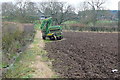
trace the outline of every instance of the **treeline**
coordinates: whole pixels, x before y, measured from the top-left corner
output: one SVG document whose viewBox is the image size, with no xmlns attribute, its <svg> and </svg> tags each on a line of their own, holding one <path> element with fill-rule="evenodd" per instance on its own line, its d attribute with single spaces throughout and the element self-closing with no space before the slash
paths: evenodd
<svg viewBox="0 0 120 80">
<path fill-rule="evenodd" d="M 7 3 L 2 3 L 2 15 L 3 21 L 13 21 L 24 22 L 24 23 L 28 22 L 28 23 L 32 22 L 36 20 L 39 20 L 40 16 L 45 15 L 45 16 L 49 16 L 53 17 L 53 20 L 54 24 L 58 24 L 59 25 L 66 21 L 71 21 L 69 20 L 75 21 L 73 20 L 86 24 L 92 23 L 94 27 L 95 23 L 96 25 L 97 20 L 103 19 L 107 19 L 112 20 L 117 18 L 117 12 L 116 14 L 112 14 L 109 10 L 104 10 L 104 8 L 103 4 L 105 4 L 105 0 L 93 0 L 82 2 L 81 2 L 79 7 L 77 9 L 71 5 L 66 2 L 62 2 L 51 0 L 47 2 L 30 2 L 29 0 L 25 1 L 19 1 L 19 0 L 12 3 L 13 2 Z"/>
<path fill-rule="evenodd" d="M 112 27 L 116 26 L 114 27 L 116 28 L 118 20 L 118 11 L 105 10 L 105 7 L 103 5 L 107 2 L 104 0 L 92 0 L 81 2 L 79 7 L 77 8 L 74 7 L 66 2 L 61 2 L 58 0 L 50 0 L 47 2 L 41 1 L 43 2 L 31 2 L 29 0 L 25 1 L 17 1 L 13 3 L 12 2 L 8 3 L 2 3 L 2 11 L 3 17 L 2 15 L 3 21 L 11 21 L 27 23 L 33 23 L 35 21 L 40 19 L 40 16 L 51 16 L 53 19 L 53 25 L 60 25 L 64 26 L 64 29 L 67 29 L 66 26 L 70 28 L 68 29 L 73 29 L 77 27 L 78 27 L 80 31 L 83 24 L 84 26 L 84 27 L 104 27 L 108 26 Z M 70 21 L 68 22 L 74 21 L 78 23 L 74 23 L 64 24 L 64 23 L 68 21 Z M 83 28 L 81 29 L 84 30 Z M 103 29 L 105 28 L 101 28 Z M 115 28 L 114 30 L 116 30 Z"/>
<path fill-rule="evenodd" d="M 64 2 L 52 2 L 54 1 L 48 2 L 37 2 L 39 3 L 32 2 L 26 1 L 28 2 L 21 2 L 18 1 L 14 3 L 10 2 L 11 3 L 2 3 L 2 15 L 3 13 L 2 17 L 3 21 L 13 21 L 22 22 L 26 23 L 27 22 L 29 23 L 39 19 L 41 15 L 42 16 L 43 15 L 48 16 L 52 16 L 53 18 L 54 24 L 60 24 L 65 21 L 71 19 L 73 19 L 69 16 L 75 17 L 73 15 L 75 14 L 76 16 L 76 14 L 73 7 L 70 5 Z"/>
<path fill-rule="evenodd" d="M 35 16 L 38 15 L 36 13 L 37 9 L 36 11 L 36 4 L 32 2 L 27 2 L 17 1 L 19 2 L 11 3 L 13 2 L 2 3 L 2 20 L 5 21 L 13 21 L 26 23 L 27 21 L 29 23 L 39 18 Z"/>
</svg>

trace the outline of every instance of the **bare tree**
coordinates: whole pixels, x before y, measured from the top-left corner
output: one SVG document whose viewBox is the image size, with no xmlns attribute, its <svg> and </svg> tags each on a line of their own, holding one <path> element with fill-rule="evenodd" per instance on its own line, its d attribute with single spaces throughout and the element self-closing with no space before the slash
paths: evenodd
<svg viewBox="0 0 120 80">
<path fill-rule="evenodd" d="M 19 1 L 16 0 L 15 4 L 17 7 L 17 16 L 23 17 L 22 18 L 26 16 L 26 14 L 25 14 L 27 11 L 27 6 L 29 3 L 29 1 L 25 1 L 21 0 L 22 1 L 18 0 Z"/>
<path fill-rule="evenodd" d="M 79 11 L 79 15 L 82 20 L 84 20 L 85 24 L 86 23 L 92 22 L 93 24 L 93 26 L 95 26 L 97 19 L 97 17 L 99 13 L 99 11 L 103 9 L 103 7 L 104 9 L 103 4 L 105 4 L 105 0 L 91 0 L 83 2 L 81 7 L 82 9 L 83 10 Z"/>
<path fill-rule="evenodd" d="M 103 8 L 102 5 L 105 4 L 105 0 L 91 0 L 87 2 L 89 3 L 88 4 L 92 7 L 92 10 L 99 10 Z"/>
<path fill-rule="evenodd" d="M 14 4 L 11 2 L 5 2 L 7 3 L 2 3 L 2 12 L 3 16 L 9 16 L 9 15 L 13 16 L 16 9 L 16 5 L 15 7 Z"/>
<path fill-rule="evenodd" d="M 75 10 L 74 12 L 75 9 L 70 5 L 65 2 L 60 2 L 53 0 L 52 0 L 48 2 L 41 2 L 37 4 L 37 3 L 30 2 L 29 0 L 25 1 L 27 0 L 22 1 L 24 0 L 15 0 L 15 1 L 14 5 L 13 3 L 7 4 L 6 2 L 3 6 L 4 10 L 3 8 L 3 14 L 7 16 L 11 17 L 11 15 L 13 15 L 15 19 L 19 19 L 17 20 L 21 22 L 27 22 L 25 21 L 29 22 L 30 18 L 29 20 L 29 17 L 34 15 L 37 16 L 38 14 L 38 12 L 44 15 L 52 16 L 53 18 L 54 25 L 55 24 L 60 24 L 65 21 L 69 20 L 73 18 L 75 14 Z"/>
<path fill-rule="evenodd" d="M 94 26 L 95 26 L 97 19 L 98 11 L 102 9 L 103 8 L 102 5 L 105 4 L 105 0 L 90 0 L 92 1 L 88 1 L 88 3 L 92 8 L 92 14 L 93 12 L 92 17 L 92 21 Z"/>
<path fill-rule="evenodd" d="M 65 16 L 70 13 L 73 12 L 74 12 L 74 10 L 72 6 L 67 4 L 66 2 L 60 2 L 56 1 L 56 2 L 52 0 L 52 1 L 47 2 L 43 2 L 39 3 L 38 8 L 40 13 L 42 13 L 44 15 L 49 15 L 53 17 L 53 22 L 54 20 L 55 24 L 60 24 L 65 21 L 68 20 Z"/>
<path fill-rule="evenodd" d="M 30 16 L 35 16 L 36 17 L 37 15 L 37 8 L 36 3 L 32 2 L 31 2 L 28 0 L 24 1 L 26 0 L 22 1 L 24 0 L 16 0 L 13 4 L 12 2 L 8 3 L 3 3 L 2 6 L 2 12 L 3 16 L 7 17 L 8 20 L 9 18 L 12 22 L 13 19 L 18 21 L 21 22 L 32 22 L 30 21 L 37 18 L 30 18 L 32 17 Z"/>
</svg>

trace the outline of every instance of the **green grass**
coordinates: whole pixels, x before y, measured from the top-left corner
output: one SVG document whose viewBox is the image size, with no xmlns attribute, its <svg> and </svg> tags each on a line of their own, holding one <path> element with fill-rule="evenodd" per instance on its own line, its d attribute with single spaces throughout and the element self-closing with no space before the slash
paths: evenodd
<svg viewBox="0 0 120 80">
<path fill-rule="evenodd" d="M 65 21 L 67 22 L 63 22 L 63 24 L 75 24 L 79 22 L 76 21 Z"/>
<path fill-rule="evenodd" d="M 32 74 L 33 71 L 34 73 L 34 69 L 29 67 L 29 66 L 31 63 L 31 61 L 34 61 L 35 55 L 33 52 L 34 52 L 34 49 L 29 50 L 31 49 L 29 49 L 23 53 L 17 58 L 15 63 L 8 71 L 6 77 L 11 78 L 21 78 L 30 74 Z"/>
<path fill-rule="evenodd" d="M 33 73 L 35 69 L 29 67 L 29 66 L 31 63 L 31 61 L 34 61 L 36 55 L 35 52 L 36 50 L 33 48 L 35 47 L 31 48 L 29 50 L 29 48 L 21 54 L 19 55 L 21 56 L 17 57 L 15 63 L 14 62 L 13 66 L 9 67 L 9 69 L 6 74 L 5 76 L 8 78 L 21 78 L 26 77 L 30 78 L 32 75 L 32 71 Z M 17 55 L 15 54 L 11 54 L 10 57 L 14 57 Z M 2 63 L 3 67 L 7 65 L 8 64 L 3 63 L 3 65 Z M 19 47 L 17 44 L 16 47 Z M 27 36 L 26 39 L 28 38 Z"/>
<path fill-rule="evenodd" d="M 113 21 L 109 20 L 111 21 L 107 20 L 100 20 L 96 22 L 99 23 L 113 23 L 118 21 Z"/>
<path fill-rule="evenodd" d="M 37 38 L 35 38 L 33 43 L 31 43 L 35 46 L 31 48 L 29 48 L 24 52 L 17 58 L 15 63 L 8 71 L 6 75 L 7 78 L 32 78 L 34 74 L 35 70 L 35 69 L 30 67 L 30 65 L 33 63 L 31 62 L 35 62 L 36 55 L 37 57 L 38 55 L 41 56 L 42 61 L 47 61 L 50 59 L 46 56 L 47 52 L 46 51 L 40 48 L 39 49 L 38 43 L 39 45 L 39 39 Z"/>
<path fill-rule="evenodd" d="M 41 25 L 39 22 L 41 21 L 37 20 L 34 22 L 34 28 L 39 30 Z"/>
</svg>

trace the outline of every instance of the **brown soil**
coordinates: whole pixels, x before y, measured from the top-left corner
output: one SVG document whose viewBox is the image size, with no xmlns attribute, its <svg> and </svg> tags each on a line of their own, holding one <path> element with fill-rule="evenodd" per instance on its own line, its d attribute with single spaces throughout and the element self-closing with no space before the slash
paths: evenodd
<svg viewBox="0 0 120 80">
<path fill-rule="evenodd" d="M 63 33 L 64 37 L 64 40 L 59 41 L 55 41 L 47 43 L 46 42 L 45 48 L 48 52 L 48 56 L 49 58 L 54 60 L 52 63 L 55 70 L 61 77 L 65 77 L 80 78 L 112 78 L 120 76 L 119 71 L 115 72 L 111 72 L 113 71 L 111 70 L 118 69 L 118 34 L 116 33 L 101 33 L 83 32 L 65 32 Z"/>
</svg>

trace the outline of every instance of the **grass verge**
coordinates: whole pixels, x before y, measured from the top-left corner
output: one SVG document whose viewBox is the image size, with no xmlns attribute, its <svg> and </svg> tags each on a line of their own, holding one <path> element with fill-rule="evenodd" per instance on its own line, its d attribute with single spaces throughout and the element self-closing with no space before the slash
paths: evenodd
<svg viewBox="0 0 120 80">
<path fill-rule="evenodd" d="M 44 62 L 49 62 L 50 61 L 48 57 L 46 56 L 47 54 L 47 52 L 41 48 L 40 49 L 39 44 L 41 40 L 40 39 L 35 37 L 33 42 L 26 50 L 26 51 L 21 54 L 16 60 L 15 65 L 14 63 L 12 67 L 10 67 L 10 68 L 7 72 L 5 77 L 8 78 L 33 78 L 33 77 L 35 74 L 36 68 L 31 67 L 32 64 L 33 66 L 36 61 L 36 57 L 39 56 L 41 57 L 41 60 L 38 60 Z M 57 75 L 53 75 L 52 78 L 54 78 L 59 77 Z M 49 68 L 52 68 L 52 65 L 48 64 L 50 65 L 47 64 Z"/>
</svg>

